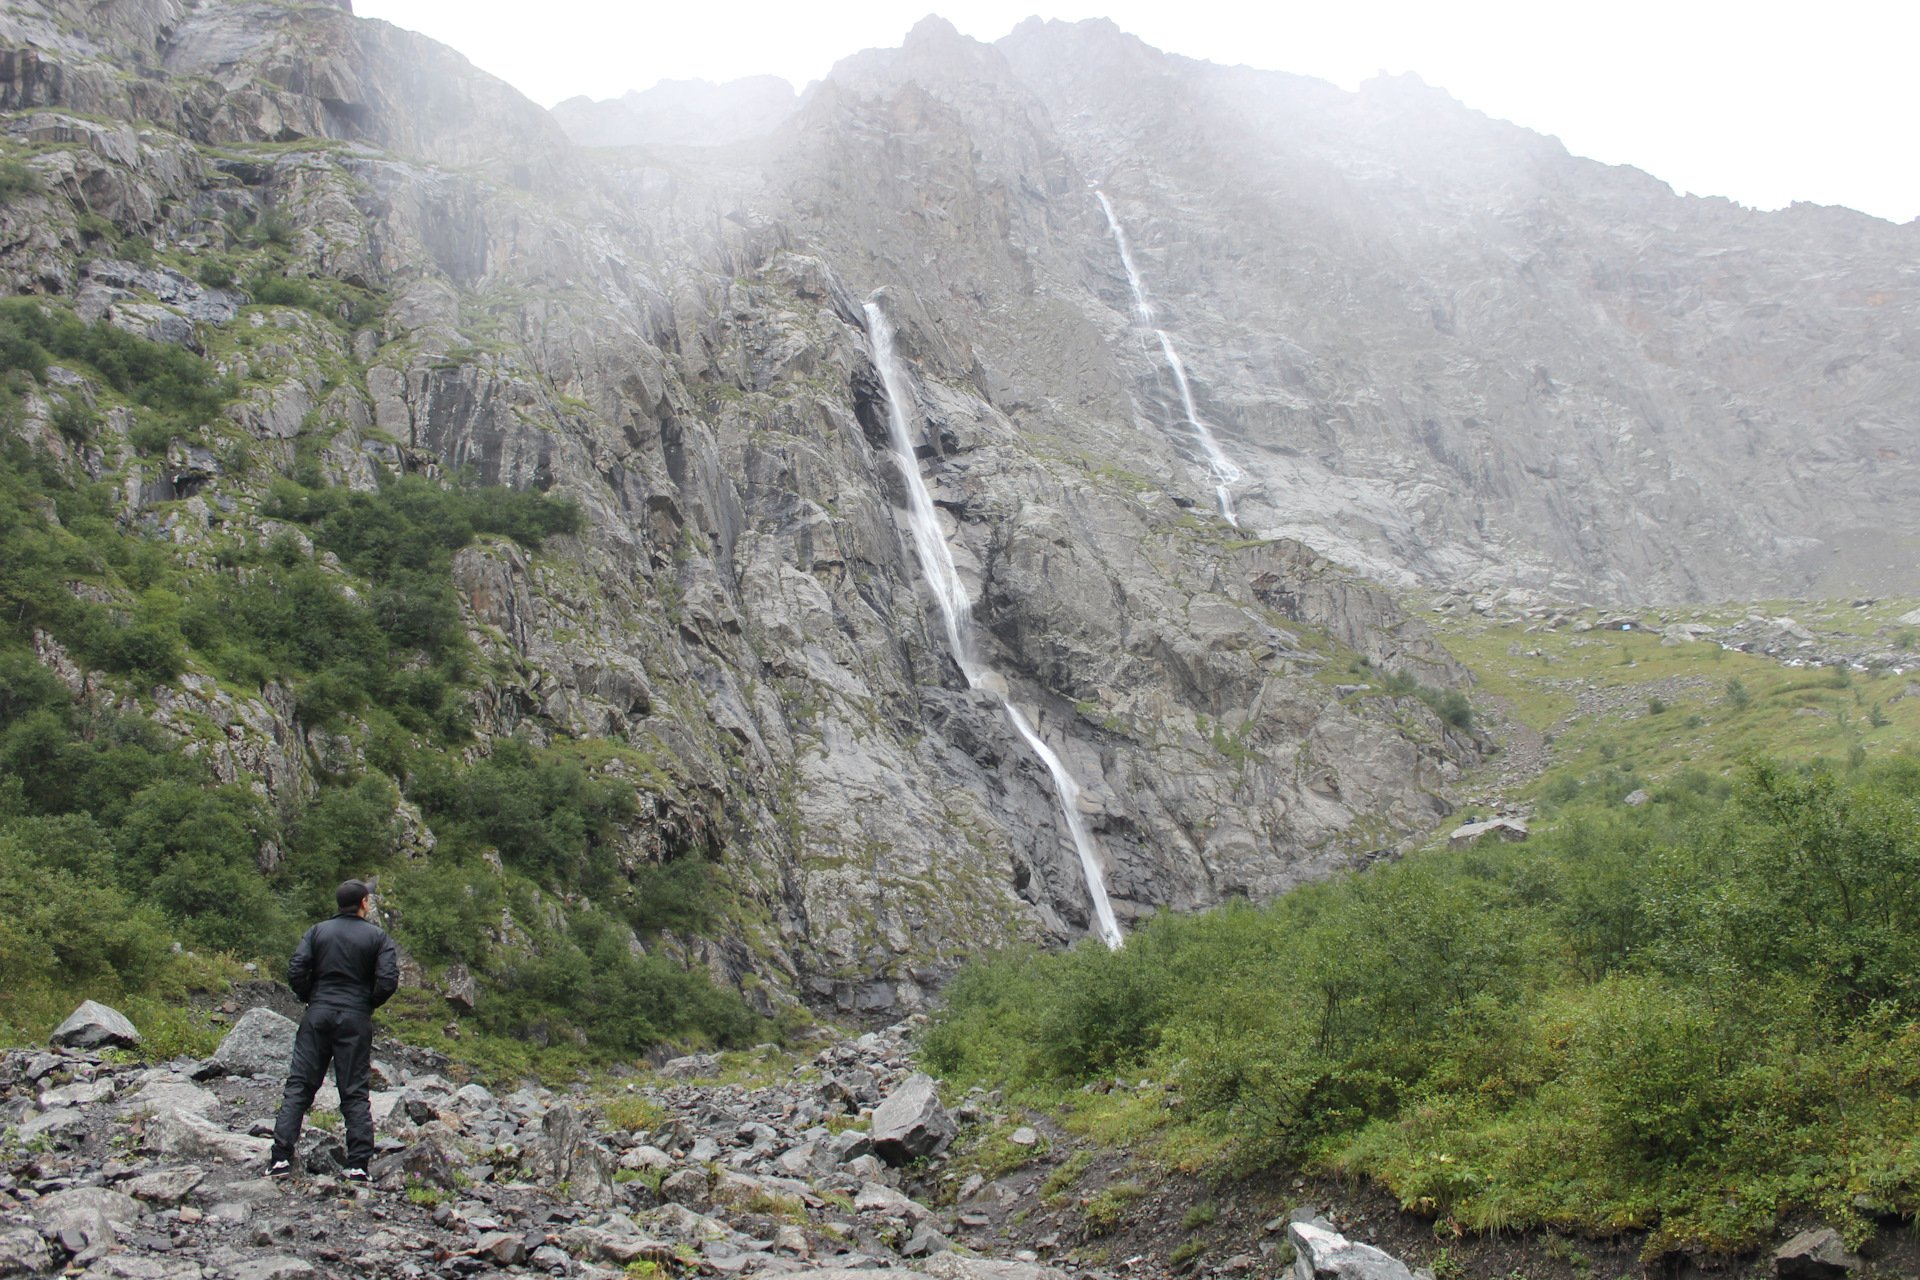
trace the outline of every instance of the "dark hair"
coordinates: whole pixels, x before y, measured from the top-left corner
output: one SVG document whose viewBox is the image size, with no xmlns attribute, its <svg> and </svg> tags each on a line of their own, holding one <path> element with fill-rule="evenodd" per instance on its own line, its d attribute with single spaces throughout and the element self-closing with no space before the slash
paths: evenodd
<svg viewBox="0 0 1920 1280">
<path fill-rule="evenodd" d="M 372 893 L 371 888 L 365 883 L 357 879 L 347 881 L 341 884 L 336 891 L 336 901 L 341 911 L 352 911 L 358 908 L 359 904 Z"/>
</svg>

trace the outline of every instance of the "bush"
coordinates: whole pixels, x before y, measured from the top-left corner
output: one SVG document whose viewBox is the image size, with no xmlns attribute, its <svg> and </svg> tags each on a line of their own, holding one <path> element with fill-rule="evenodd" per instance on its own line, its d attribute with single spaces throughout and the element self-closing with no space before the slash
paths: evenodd
<svg viewBox="0 0 1920 1280">
<path fill-rule="evenodd" d="M 38 194 L 44 187 L 37 173 L 24 163 L 14 158 L 0 159 L 0 203 L 13 203 L 27 196 Z"/>
<path fill-rule="evenodd" d="M 106 383 L 143 406 L 197 422 L 215 417 L 236 391 L 231 381 L 221 378 L 208 362 L 176 346 L 147 341 L 106 324 L 87 325 L 67 312 L 49 310 L 33 300 L 16 298 L 0 300 L 0 359 L 7 368 L 22 368 L 40 377 L 49 355 L 90 364 Z"/>
<path fill-rule="evenodd" d="M 282 276 L 263 274 L 248 279 L 246 289 L 254 304 L 293 307 L 313 311 L 329 318 L 333 317 L 333 309 L 327 299 L 304 281 Z"/>
<path fill-rule="evenodd" d="M 591 777 L 577 760 L 555 753 L 540 753 L 519 738 L 498 741 L 492 754 L 459 771 L 442 764 L 423 770 L 413 783 L 412 794 L 427 812 L 442 836 L 462 848 L 494 847 L 509 866 L 551 886 L 607 886 L 610 882 L 613 861 L 605 843 L 619 823 L 632 813 L 634 802 L 632 786 Z"/>
<path fill-rule="evenodd" d="M 1269 906 L 1150 921 L 1117 954 L 1089 946 L 1059 957 L 1018 950 L 964 970 L 923 1041 L 928 1062 L 957 1082 L 1053 1088 L 1121 1070 L 1159 1075 L 1181 1099 L 1181 1121 L 1233 1141 L 1232 1163 L 1244 1169 L 1284 1161 L 1380 1178 L 1411 1208 L 1481 1230 L 1541 1224 L 1599 1232 L 1639 1226 L 1652 1232 L 1648 1249 L 1748 1249 L 1788 1213 L 1852 1221 L 1861 1187 L 1872 1185 L 1875 1212 L 1910 1213 L 1920 1202 L 1907 1136 L 1920 1121 L 1920 977 L 1920 760 L 1904 756 L 1847 773 L 1753 763 L 1731 784 L 1702 773 L 1682 774 L 1633 811 L 1614 804 L 1624 775 L 1576 789 L 1528 845 L 1435 853 L 1292 893 Z"/>
</svg>

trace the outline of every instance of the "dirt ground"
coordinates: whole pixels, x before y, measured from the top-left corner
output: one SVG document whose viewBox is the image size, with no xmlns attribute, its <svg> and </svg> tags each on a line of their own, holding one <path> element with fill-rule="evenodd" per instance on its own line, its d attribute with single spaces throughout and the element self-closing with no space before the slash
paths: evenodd
<svg viewBox="0 0 1920 1280">
<path fill-rule="evenodd" d="M 1285 1228 L 1295 1210 L 1310 1210 L 1350 1238 L 1376 1246 L 1440 1280 L 1769 1280 L 1774 1274 L 1771 1251 L 1739 1258 L 1696 1259 L 1678 1254 L 1643 1260 L 1644 1235 L 1630 1232 L 1602 1240 L 1533 1230 L 1456 1236 L 1427 1218 L 1403 1211 L 1394 1198 L 1366 1182 L 1351 1184 L 1293 1173 L 1270 1173 L 1255 1178 L 1215 1181 L 1139 1162 L 1066 1134 L 1042 1115 L 1026 1117 L 1045 1140 L 1034 1160 L 955 1199 L 956 1186 L 937 1178 L 913 1191 L 933 1204 L 950 1199 L 961 1223 L 956 1243 L 1007 1253 L 1025 1249 L 1041 1260 L 1076 1266 L 1085 1273 L 1132 1278 L 1266 1280 L 1286 1274 L 1293 1259 Z M 1920 1237 L 1912 1223 L 1888 1223 L 1863 1252 L 1859 1280 L 1920 1277 Z M 1140 1189 L 1114 1212 L 1114 1187 Z M 1808 1222 L 1782 1229 L 1781 1242 L 1801 1228 L 1822 1225 Z M 1062 1188 L 1074 1160 L 1085 1166 Z"/>
</svg>

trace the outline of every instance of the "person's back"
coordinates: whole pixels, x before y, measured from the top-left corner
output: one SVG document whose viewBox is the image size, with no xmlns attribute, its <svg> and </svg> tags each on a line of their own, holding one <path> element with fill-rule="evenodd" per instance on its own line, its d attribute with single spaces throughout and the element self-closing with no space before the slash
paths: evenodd
<svg viewBox="0 0 1920 1280">
<path fill-rule="evenodd" d="M 361 881 L 347 881 L 335 892 L 340 913 L 309 928 L 289 961 L 288 983 L 308 1007 L 296 1034 L 291 1064 L 276 1122 L 269 1173 L 290 1174 L 304 1117 L 331 1061 L 347 1135 L 347 1178 L 364 1180 L 373 1149 L 373 1129 L 368 1095 L 373 1032 L 371 1012 L 389 999 L 398 986 L 397 951 L 388 935 L 366 918 L 372 904 L 371 890 Z"/>
<path fill-rule="evenodd" d="M 386 1002 L 397 986 L 397 966 L 389 982 L 383 982 L 379 971 L 381 954 L 393 945 L 383 930 L 361 916 L 344 912 L 311 927 L 289 963 L 289 985 L 304 1002 L 369 1012 Z"/>
</svg>

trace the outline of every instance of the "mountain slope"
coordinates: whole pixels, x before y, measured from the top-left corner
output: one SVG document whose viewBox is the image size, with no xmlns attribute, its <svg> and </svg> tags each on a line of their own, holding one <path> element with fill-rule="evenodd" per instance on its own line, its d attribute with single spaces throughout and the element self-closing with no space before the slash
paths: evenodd
<svg viewBox="0 0 1920 1280">
<path fill-rule="evenodd" d="M 3 18 L 7 200 L 0 207 L 0 273 L 47 325 L 64 315 L 206 357 L 221 406 L 165 417 L 83 355 L 15 370 L 7 430 L 59 485 L 112 507 L 76 596 L 150 638 L 163 661 L 113 663 L 62 622 L 18 623 L 5 642 L 60 674 L 80 716 L 131 713 L 266 807 L 231 835 L 252 865 L 223 869 L 298 913 L 329 867 L 377 874 L 418 983 L 437 983 L 497 1026 L 561 1038 L 621 1017 L 640 963 L 664 954 L 744 991 L 763 1013 L 800 997 L 849 1011 L 912 1006 L 963 957 L 1016 938 L 1064 943 L 1088 929 L 1092 905 L 1053 782 L 993 696 L 962 679 L 911 548 L 882 380 L 858 297 L 874 289 L 900 332 L 917 458 L 945 515 L 999 684 L 1076 778 L 1121 919 L 1282 891 L 1444 815 L 1446 784 L 1483 744 L 1433 709 L 1466 675 L 1385 595 L 1297 543 L 1252 540 L 1187 499 L 1180 449 L 1132 414 L 1134 361 L 1111 362 L 1106 344 L 1124 325 L 1087 285 L 1084 189 L 1039 111 L 992 48 L 963 48 L 965 69 L 1001 96 L 961 111 L 875 55 L 814 94 L 775 142 L 594 157 L 568 148 L 545 115 L 447 50 L 329 5 L 155 1 L 131 6 L 15 5 Z M 279 659 L 248 658 L 232 635 L 284 581 L 353 626 L 364 601 L 389 649 L 359 666 L 327 667 L 282 627 Z M 1051 387 L 1046 348 L 1007 362 L 1033 316 L 990 321 L 993 297 L 1028 280 L 1082 360 L 1071 386 Z M 438 551 L 383 551 L 353 519 L 436 520 L 482 500 L 502 510 Z M 925 179 L 918 222 L 885 230 L 833 216 L 867 206 L 882 163 L 898 203 Z M 541 536 L 490 485 L 564 501 Z M 352 849 L 316 835 L 349 798 L 370 824 Z M 686 867 L 709 868 L 721 895 L 698 911 L 684 905 Z M 932 28 L 921 73 L 933 78 L 954 40 Z"/>
</svg>

